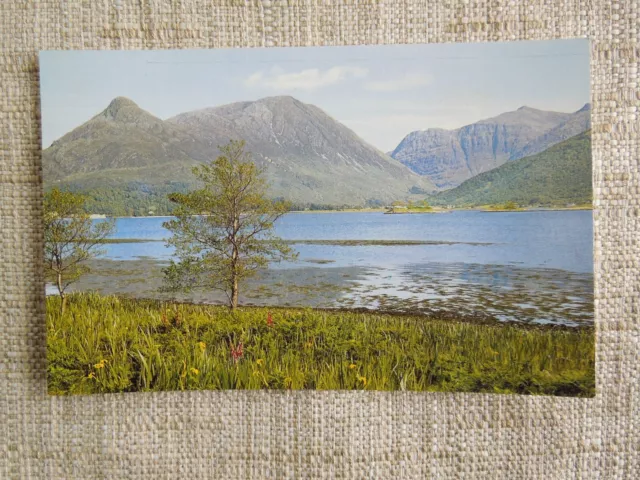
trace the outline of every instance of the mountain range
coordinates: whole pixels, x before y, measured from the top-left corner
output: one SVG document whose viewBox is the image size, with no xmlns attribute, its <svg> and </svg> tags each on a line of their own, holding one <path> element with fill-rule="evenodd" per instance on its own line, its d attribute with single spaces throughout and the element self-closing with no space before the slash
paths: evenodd
<svg viewBox="0 0 640 480">
<path fill-rule="evenodd" d="M 55 142 L 43 152 L 43 167 L 45 186 L 59 185 L 82 191 L 99 191 L 102 199 L 110 189 L 112 196 L 120 189 L 124 198 L 146 192 L 154 202 L 161 201 L 166 190 L 183 190 L 192 186 L 195 180 L 191 172 L 193 165 L 217 158 L 219 146 L 228 143 L 230 139 L 243 139 L 256 164 L 264 169 L 273 197 L 284 197 L 297 204 L 344 205 L 362 205 L 374 203 L 387 203 L 399 198 L 410 198 L 413 192 L 434 192 L 435 187 L 430 180 L 417 174 L 367 143 L 346 127 L 315 106 L 303 103 L 291 97 L 281 95 L 250 102 L 242 102 L 185 113 L 163 121 L 147 112 L 128 99 L 118 96 L 103 111 Z"/>
<path fill-rule="evenodd" d="M 515 111 L 509 112 L 453 130 L 434 128 L 413 132 L 407 135 L 389 155 L 417 173 L 427 177 L 440 189 L 447 189 L 455 187 L 470 178 L 504 164 L 542 151 L 562 141 L 579 134 L 590 128 L 590 103 L 573 113 L 564 113 L 540 110 L 524 106 Z"/>
<path fill-rule="evenodd" d="M 539 153 L 506 163 L 496 168 L 473 177 L 455 188 L 441 192 L 429 197 L 430 204 L 438 205 L 448 205 L 468 207 L 503 204 L 507 202 L 513 202 L 519 205 L 558 205 L 591 203 L 592 189 L 591 131 L 589 130 L 554 145 Z"/>
<path fill-rule="evenodd" d="M 285 197 L 299 207 L 319 207 L 385 205 L 397 200 L 418 200 L 428 196 L 436 204 L 478 204 L 502 201 L 515 189 L 529 193 L 520 196 L 525 203 L 537 199 L 550 204 L 590 197 L 590 136 L 584 133 L 590 127 L 590 104 L 573 113 L 549 112 L 526 107 L 454 130 L 430 129 L 409 133 L 389 156 L 375 148 L 316 106 L 303 103 L 290 96 L 278 96 L 191 111 L 163 120 L 142 109 L 130 99 L 118 96 L 100 113 L 54 142 L 43 153 L 43 170 L 46 189 L 56 186 L 84 192 L 91 212 L 118 215 L 168 214 L 172 209 L 167 193 L 190 190 L 197 184 L 191 168 L 219 156 L 218 147 L 234 139 L 243 139 L 253 159 L 265 171 L 272 197 Z M 562 182 L 573 188 L 572 178 L 580 179 L 574 193 L 568 196 L 561 193 Z"/>
</svg>

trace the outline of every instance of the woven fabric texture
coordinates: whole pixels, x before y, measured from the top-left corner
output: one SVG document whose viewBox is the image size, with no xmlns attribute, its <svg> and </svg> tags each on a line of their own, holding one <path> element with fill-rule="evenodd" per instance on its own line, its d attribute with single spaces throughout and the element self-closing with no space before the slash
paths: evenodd
<svg viewBox="0 0 640 480">
<path fill-rule="evenodd" d="M 526 2 L 500 0 L 420 1 L 288 0 L 284 1 L 90 0 L 3 0 L 0 4 L 0 426 L 0 478 L 94 479 L 189 478 L 367 478 L 375 479 L 470 478 L 618 479 L 638 477 L 640 470 L 640 147 L 638 134 L 640 127 L 640 3 L 636 0 L 541 0 Z M 152 49 L 490 41 L 588 36 L 591 40 L 593 124 L 595 255 L 597 346 L 597 397 L 590 399 L 471 394 L 422 394 L 403 392 L 205 392 L 101 395 L 64 398 L 46 396 L 44 286 L 42 272 L 41 187 L 38 51 L 44 49 Z"/>
</svg>

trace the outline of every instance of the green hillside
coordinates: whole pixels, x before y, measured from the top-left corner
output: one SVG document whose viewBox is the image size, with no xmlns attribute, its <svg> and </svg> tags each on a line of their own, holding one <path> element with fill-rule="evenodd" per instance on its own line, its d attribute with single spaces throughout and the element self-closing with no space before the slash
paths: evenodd
<svg viewBox="0 0 640 480">
<path fill-rule="evenodd" d="M 592 195 L 591 131 L 587 131 L 558 144 L 538 154 L 513 161 L 469 179 L 457 187 L 429 197 L 428 201 L 434 205 L 473 206 L 500 204 L 507 202 L 514 202 L 519 205 L 564 206 L 568 204 L 578 204 L 591 203 Z"/>
<path fill-rule="evenodd" d="M 265 97 L 254 102 L 241 102 L 184 113 L 165 121 L 143 110 L 131 100 L 123 97 L 116 98 L 102 111 L 43 150 L 42 159 L 45 190 L 55 187 L 82 192 L 88 196 L 87 207 L 91 212 L 113 215 L 161 215 L 170 213 L 173 207 L 167 199 L 169 193 L 195 187 L 192 167 L 214 159 L 220 154 L 218 146 L 227 144 L 230 139 L 246 140 L 246 149 L 269 183 L 269 192 L 272 197 L 283 197 L 297 205 L 326 205 L 334 208 L 342 205 L 363 206 L 378 202 L 383 205 L 397 198 L 406 200 L 412 198 L 411 188 L 430 193 L 436 190 L 431 182 L 371 146 L 352 131 L 315 106 L 302 103 L 291 96 Z"/>
<path fill-rule="evenodd" d="M 58 184 L 59 188 L 82 194 L 85 198 L 85 211 L 92 214 L 104 214 L 108 216 L 136 216 L 159 215 L 171 215 L 175 206 L 168 200 L 168 194 L 176 192 L 185 193 L 192 188 L 191 184 L 183 182 L 167 182 L 155 185 L 132 181 L 122 184 L 107 182 L 101 187 L 91 188 L 86 189 L 83 185 L 69 184 Z"/>
</svg>

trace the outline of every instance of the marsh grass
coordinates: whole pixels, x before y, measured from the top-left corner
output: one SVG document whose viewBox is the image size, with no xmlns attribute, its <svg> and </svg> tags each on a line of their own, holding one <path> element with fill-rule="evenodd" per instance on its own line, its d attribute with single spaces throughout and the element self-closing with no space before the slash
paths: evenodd
<svg viewBox="0 0 640 480">
<path fill-rule="evenodd" d="M 67 312 L 61 318 L 58 297 L 47 297 L 48 386 L 50 394 L 83 394 L 105 392 L 216 389 L 344 389 L 488 392 L 593 396 L 595 389 L 593 328 L 568 329 L 536 328 L 509 325 L 483 325 L 419 316 L 401 316 L 341 311 L 254 307 L 240 308 L 235 313 L 221 306 L 164 303 L 160 301 L 130 299 L 79 292 L 70 297 Z"/>
</svg>

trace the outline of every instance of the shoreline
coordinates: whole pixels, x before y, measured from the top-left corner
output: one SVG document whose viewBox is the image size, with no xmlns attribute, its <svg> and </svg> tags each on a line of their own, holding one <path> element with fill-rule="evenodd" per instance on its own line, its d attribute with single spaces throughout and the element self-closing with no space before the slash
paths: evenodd
<svg viewBox="0 0 640 480">
<path fill-rule="evenodd" d="M 387 211 L 383 213 L 387 215 L 391 215 L 424 214 L 444 214 L 451 213 L 453 212 L 452 208 L 451 210 L 442 210 L 420 211 Z"/>
<path fill-rule="evenodd" d="M 460 207 L 456 207 L 449 209 L 436 209 L 434 206 L 434 211 L 387 212 L 386 208 L 368 209 L 359 209 L 329 210 L 294 210 L 286 213 L 289 214 L 317 214 L 344 213 L 372 213 L 395 214 L 422 214 L 451 213 L 457 211 L 467 211 L 490 212 L 500 213 L 519 212 L 561 211 L 575 211 L 594 210 L 593 206 L 581 206 L 577 207 L 549 207 L 529 208 L 509 210 L 499 209 L 489 209 L 485 207 L 472 207 L 468 208 Z M 135 216 L 113 216 L 107 215 L 104 217 L 95 217 L 95 219 L 112 218 L 129 218 L 133 219 L 152 218 L 173 218 L 173 215 L 157 215 Z M 88 214 L 91 215 L 103 215 L 101 214 Z"/>
<path fill-rule="evenodd" d="M 239 301 L 245 306 L 302 307 L 356 310 L 362 308 L 369 313 L 388 312 L 455 319 L 461 316 L 480 318 L 490 317 L 502 323 L 512 321 L 521 324 L 546 324 L 573 327 L 593 324 L 591 288 L 593 275 L 559 270 L 519 268 L 514 266 L 482 265 L 475 266 L 427 264 L 407 276 L 394 269 L 378 269 L 361 266 L 322 266 L 305 263 L 291 268 L 267 270 L 247 284 Z M 224 296 L 215 291 L 199 291 L 169 294 L 161 292 L 165 263 L 151 259 L 131 260 L 93 260 L 90 265 L 91 271 L 83 279 L 82 284 L 70 290 L 76 292 L 98 292 L 103 295 L 114 295 L 132 298 L 145 298 L 189 304 L 212 304 L 225 302 Z M 496 289 L 481 282 L 461 285 L 455 280 L 472 274 L 477 280 L 498 274 L 509 274 L 512 282 L 527 284 L 535 281 L 535 290 Z M 562 281 L 567 287 L 560 292 L 552 288 L 556 281 Z M 387 279 L 389 275 L 396 275 L 396 281 Z"/>
<path fill-rule="evenodd" d="M 483 212 L 499 213 L 526 212 L 535 212 L 558 211 L 593 211 L 593 207 L 581 207 L 577 208 L 569 207 L 563 208 L 557 207 L 559 208 L 542 208 L 520 209 L 473 209 Z"/>
<path fill-rule="evenodd" d="M 334 315 L 339 314 L 376 316 L 397 319 L 431 322 L 447 322 L 452 324 L 475 325 L 498 328 L 507 327 L 513 327 L 528 331 L 564 331 L 569 332 L 592 331 L 596 328 L 594 324 L 583 324 L 572 326 L 563 324 L 539 323 L 530 323 L 513 320 L 500 320 L 488 314 L 472 314 L 455 312 L 448 310 L 414 310 L 404 311 L 381 308 L 331 306 L 305 306 L 274 304 L 255 304 L 250 303 L 240 303 L 237 308 L 238 312 L 257 310 L 264 310 L 276 312 L 291 311 L 302 313 L 310 311 Z M 200 307 L 212 307 L 218 309 L 230 309 L 224 300 L 210 302 L 167 298 L 163 299 L 151 297 L 135 297 L 119 294 L 104 294 L 94 291 L 74 291 L 69 294 L 70 298 L 85 295 L 98 295 L 102 297 L 112 297 L 129 302 L 150 304 L 154 306 L 165 305 Z M 57 293 L 51 296 L 57 297 Z"/>
<path fill-rule="evenodd" d="M 341 246 L 396 246 L 447 245 L 460 245 L 458 244 L 478 246 L 494 245 L 496 243 L 486 242 L 469 242 L 457 241 L 423 240 L 369 239 L 281 239 L 285 244 L 294 245 L 318 245 Z M 104 244 L 117 244 L 136 243 L 159 242 L 164 242 L 164 239 L 126 238 L 106 238 L 97 243 Z"/>
</svg>

